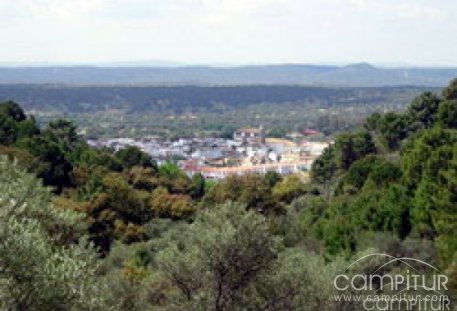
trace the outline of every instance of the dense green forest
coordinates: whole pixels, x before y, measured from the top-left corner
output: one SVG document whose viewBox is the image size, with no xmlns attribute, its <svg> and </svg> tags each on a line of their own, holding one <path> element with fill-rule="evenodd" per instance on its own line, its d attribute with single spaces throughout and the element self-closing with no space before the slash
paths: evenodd
<svg viewBox="0 0 457 311">
<path fill-rule="evenodd" d="M 39 124 L 46 124 L 54 119 L 63 117 L 73 120 L 78 127 L 79 131 L 89 137 L 140 137 L 155 135 L 172 138 L 187 136 L 231 136 L 236 128 L 263 124 L 272 136 L 283 136 L 288 132 L 311 128 L 316 129 L 328 135 L 340 131 L 351 130 L 363 123 L 365 116 L 378 111 L 402 111 L 415 96 L 425 91 L 437 91 L 437 88 L 411 87 L 376 87 L 368 88 L 356 87 L 352 88 L 268 85 L 246 86 L 221 86 L 213 87 L 191 86 L 86 86 L 45 85 L 0 85 L 0 100 L 13 100 L 20 103 L 25 110 L 35 115 Z"/>
<path fill-rule="evenodd" d="M 404 112 L 373 113 L 358 130 L 337 135 L 334 144 L 312 165 L 311 182 L 305 183 L 296 175 L 280 176 L 276 174 L 235 176 L 216 183 L 206 180 L 199 173 L 190 178 L 171 163 L 158 166 L 148 155 L 133 147 L 117 151 L 91 149 L 77 133 L 77 128 L 72 122 L 62 119 L 54 120 L 42 127 L 15 102 L 0 103 L 0 222 L 0 309 L 9 310 L 341 310 L 361 310 L 361 305 L 328 299 L 335 293 L 331 280 L 354 259 L 369 252 L 385 252 L 397 257 L 407 256 L 418 258 L 436 266 L 448 276 L 450 295 L 456 295 L 457 284 L 457 79 L 441 93 L 426 92 L 415 98 Z M 368 262 L 365 270 L 375 266 L 375 262 Z"/>
<path fill-rule="evenodd" d="M 240 108 L 249 104 L 272 103 L 282 104 L 287 103 L 315 103 L 323 106 L 336 105 L 345 105 L 353 103 L 358 103 L 363 105 L 398 101 L 426 89 L 433 90 L 437 88 L 412 87 L 374 87 L 370 88 L 354 87 L 350 88 L 338 87 L 289 86 L 273 85 L 233 86 L 216 86 L 212 87 L 198 86 L 77 86 L 55 85 L 6 85 L 0 85 L 0 98 L 11 99 L 22 103 L 27 110 L 71 112 L 76 113 L 87 112 L 92 113 L 109 109 L 123 110 L 127 113 L 176 113 L 210 111 L 219 112 L 232 108 Z"/>
</svg>

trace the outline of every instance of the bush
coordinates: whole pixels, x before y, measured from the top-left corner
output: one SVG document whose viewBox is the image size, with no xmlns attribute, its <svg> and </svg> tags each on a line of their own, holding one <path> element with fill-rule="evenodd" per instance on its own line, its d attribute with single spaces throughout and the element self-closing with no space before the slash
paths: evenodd
<svg viewBox="0 0 457 311">
<path fill-rule="evenodd" d="M 81 240 L 78 244 L 65 245 L 61 246 L 58 242 L 60 232 L 53 235 L 49 231 L 57 224 L 70 228 L 81 221 L 81 217 L 74 213 L 55 209 L 51 206 L 51 195 L 35 178 L 27 174 L 15 165 L 2 158 L 0 162 L 0 309 L 11 310 L 33 310 L 42 311 L 65 310 L 100 310 L 108 307 L 106 299 L 108 294 L 101 278 L 97 279 L 97 255 L 90 245 Z"/>
</svg>

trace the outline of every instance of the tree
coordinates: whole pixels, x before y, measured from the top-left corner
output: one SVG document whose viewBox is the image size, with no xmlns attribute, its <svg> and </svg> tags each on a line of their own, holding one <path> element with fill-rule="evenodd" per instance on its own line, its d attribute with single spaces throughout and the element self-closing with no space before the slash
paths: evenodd
<svg viewBox="0 0 457 311">
<path fill-rule="evenodd" d="M 264 176 L 265 182 L 268 186 L 272 188 L 273 187 L 279 182 L 283 179 L 282 178 L 280 174 L 274 171 L 268 171 Z"/>
<path fill-rule="evenodd" d="M 378 156 L 371 155 L 355 162 L 341 179 L 341 180 L 338 186 L 340 192 L 344 187 L 349 186 L 353 187 L 356 189 L 361 189 L 369 178 L 378 186 L 384 186 L 390 183 L 398 180 L 401 176 L 401 172 L 400 168 Z"/>
<path fill-rule="evenodd" d="M 292 201 L 300 196 L 305 194 L 306 192 L 305 184 L 301 181 L 299 176 L 295 175 L 291 175 L 286 177 L 283 181 L 279 182 L 274 186 L 272 190 L 272 194 L 274 199 L 279 202 L 283 202 L 288 204 L 292 202 Z"/>
<path fill-rule="evenodd" d="M 335 142 L 335 148 L 337 151 L 336 156 L 336 160 L 338 165 L 340 169 L 347 170 L 351 165 L 351 164 L 357 160 L 357 154 L 355 149 L 355 145 L 351 134 L 342 134 L 338 136 Z"/>
<path fill-rule="evenodd" d="M 194 199 L 203 197 L 205 193 L 205 180 L 202 174 L 201 173 L 197 173 L 192 176 L 190 186 L 190 194 Z"/>
<path fill-rule="evenodd" d="M 198 215 L 195 221 L 184 234 L 179 235 L 177 240 L 173 239 L 169 242 L 169 246 L 160 253 L 157 259 L 160 269 L 176 289 L 176 296 L 168 297 L 178 310 L 203 310 L 207 311 L 240 310 L 304 310 L 329 309 L 328 303 L 331 291 L 327 290 L 323 277 L 317 276 L 323 271 L 322 266 L 318 268 L 319 264 L 325 265 L 324 261 L 316 262 L 316 257 L 307 256 L 302 252 L 295 250 L 280 252 L 279 241 L 269 234 L 268 226 L 265 218 L 251 211 L 247 211 L 245 206 L 234 203 L 225 203 Z"/>
<path fill-rule="evenodd" d="M 330 188 L 333 180 L 337 171 L 337 165 L 335 161 L 335 147 L 331 146 L 326 148 L 322 154 L 313 162 L 311 172 L 311 176 L 312 180 L 322 185 L 327 196 L 328 201 L 330 197 Z"/>
<path fill-rule="evenodd" d="M 170 194 L 166 188 L 162 187 L 157 187 L 153 192 L 150 201 L 150 207 L 155 216 L 159 217 L 175 219 L 184 219 L 188 218 L 194 214 L 195 210 L 190 196 L 177 194 Z"/>
<path fill-rule="evenodd" d="M 418 135 L 406 144 L 402 151 L 402 168 L 404 175 L 406 184 L 411 188 L 416 188 L 423 176 L 427 176 L 438 183 L 440 178 L 439 171 L 447 166 L 452 157 L 453 151 L 457 142 L 457 131 L 453 130 L 443 129 L 438 127 L 427 130 Z"/>
<path fill-rule="evenodd" d="M 126 168 L 131 168 L 135 166 L 151 167 L 152 168 L 156 166 L 154 162 L 150 156 L 142 151 L 137 147 L 133 146 L 129 146 L 125 148 L 118 151 L 115 155 L 116 158 L 121 161 L 122 165 Z"/>
<path fill-rule="evenodd" d="M 81 220 L 81 216 L 71 212 L 54 209 L 51 204 L 51 195 L 40 183 L 37 179 L 27 174 L 15 165 L 2 158 L 0 162 L 0 310 L 34 310 L 41 311 L 64 310 L 101 310 L 109 307 L 106 300 L 109 296 L 102 278 L 97 279 L 97 273 L 98 265 L 96 261 L 97 255 L 90 245 L 81 240 L 78 244 L 62 245 L 61 236 L 64 232 L 72 232 Z M 53 234 L 51 229 L 59 227 L 60 231 Z"/>
<path fill-rule="evenodd" d="M 242 176 L 233 175 L 214 185 L 205 195 L 203 199 L 204 204 L 209 207 L 215 204 L 220 204 L 229 201 L 239 202 L 246 205 L 248 209 L 253 209 L 261 213 L 268 214 L 279 214 L 284 212 L 284 208 L 282 204 L 276 204 L 279 203 L 272 198 L 272 189 L 270 186 L 270 181 L 265 180 L 263 176 L 256 174 L 247 174 Z"/>
<path fill-rule="evenodd" d="M 158 172 L 160 177 L 164 177 L 173 180 L 183 176 L 185 173 L 179 169 L 179 167 L 175 164 L 171 162 L 167 162 L 165 163 L 159 167 Z"/>
<path fill-rule="evenodd" d="M 356 230 L 359 228 L 354 224 L 357 220 L 354 216 L 353 208 L 345 197 L 336 197 L 330 204 L 324 213 L 322 218 L 319 219 L 315 226 L 314 234 L 320 239 L 322 239 L 325 245 L 325 250 L 327 254 L 333 257 L 340 253 L 344 252 L 349 253 L 355 250 Z"/>
<path fill-rule="evenodd" d="M 335 159 L 337 164 L 341 169 L 346 170 L 357 160 L 371 153 L 377 152 L 371 136 L 367 131 L 362 131 L 355 133 L 345 133 L 338 136 L 335 141 Z"/>
<path fill-rule="evenodd" d="M 6 102 L 0 103 L 0 115 L 6 116 L 6 117 L 10 118 L 16 122 L 20 122 L 26 120 L 26 116 L 24 112 L 20 106 L 16 103 L 12 101 L 8 101 Z"/>
<path fill-rule="evenodd" d="M 187 175 L 173 162 L 166 162 L 158 167 L 158 174 L 157 185 L 167 188 L 170 193 L 179 194 L 188 194 L 191 189 L 191 181 Z"/>
<path fill-rule="evenodd" d="M 108 173 L 103 179 L 104 192 L 107 196 L 106 208 L 108 208 L 117 213 L 117 216 L 126 222 L 131 222 L 137 224 L 143 224 L 151 219 L 152 216 L 149 207 L 148 202 L 150 194 L 147 192 L 134 189 L 130 186 L 122 175 L 115 173 Z"/>
<path fill-rule="evenodd" d="M 46 137 L 40 136 L 34 136 L 34 137 L 23 139 L 17 142 L 16 147 L 27 150 L 29 153 L 39 159 L 39 165 L 32 170 L 36 173 L 38 177 L 42 178 L 45 184 L 56 187 L 59 193 L 64 187 L 72 185 L 70 174 L 73 168 L 72 164 L 68 161 L 59 145 L 55 142 Z"/>
<path fill-rule="evenodd" d="M 455 172 L 457 165 L 457 130 L 443 129 L 438 127 L 427 130 L 416 137 L 407 144 L 403 152 L 402 162 L 404 174 L 404 181 L 412 194 L 411 219 L 414 231 L 423 237 L 429 238 L 433 238 L 442 233 L 444 241 L 444 236 L 451 236 L 455 234 L 453 230 L 454 226 L 450 225 L 455 217 L 455 208 L 457 200 L 457 182 Z"/>
<path fill-rule="evenodd" d="M 357 158 L 362 158 L 367 155 L 369 154 L 376 153 L 376 148 L 374 143 L 372 137 L 369 132 L 365 131 L 360 131 L 353 134 L 353 136 L 354 146 L 357 153 Z"/>
<path fill-rule="evenodd" d="M 0 144 L 5 145 L 9 145 L 15 142 L 17 138 L 17 126 L 16 121 L 15 123 L 13 119 L 7 117 L 7 116 L 0 114 Z"/>
<path fill-rule="evenodd" d="M 22 121 L 17 124 L 17 133 L 18 139 L 31 137 L 40 134 L 40 130 L 39 129 L 36 121 L 34 117 L 32 116 L 28 118 L 27 119 L 27 120 Z"/>
<path fill-rule="evenodd" d="M 80 143 L 75 146 L 68 155 L 73 163 L 79 165 L 86 165 L 90 167 L 102 166 L 111 171 L 122 172 L 123 168 L 121 161 L 117 158 L 113 156 L 111 151 L 106 149 L 96 149 L 90 148 L 86 143 Z"/>
<path fill-rule="evenodd" d="M 409 120 L 411 129 L 416 130 L 414 129 L 426 128 L 430 127 L 434 123 L 440 104 L 441 100 L 438 96 L 430 92 L 426 92 L 414 99 L 412 103 L 409 106 L 406 112 L 406 115 Z"/>
<path fill-rule="evenodd" d="M 403 139 L 407 137 L 408 133 L 408 128 L 407 119 L 404 115 L 395 113 L 393 112 L 389 112 L 382 116 L 378 123 L 378 127 L 382 138 L 385 144 L 389 149 L 394 150 L 398 149 L 400 143 Z"/>
<path fill-rule="evenodd" d="M 135 189 L 148 191 L 152 191 L 156 186 L 156 179 L 153 177 L 156 175 L 156 171 L 151 168 L 138 167 L 134 167 L 128 171 L 127 177 L 129 182 Z"/>
<path fill-rule="evenodd" d="M 9 101 L 10 102 L 0 103 L 0 144 L 6 145 L 10 145 L 14 143 L 17 139 L 31 137 L 34 135 L 39 134 L 39 130 L 33 117 L 27 119 L 24 112 L 21 107 L 17 104 L 13 102 Z"/>
<path fill-rule="evenodd" d="M 69 146 L 74 146 L 79 139 L 76 126 L 71 121 L 63 119 L 59 119 L 51 122 L 46 126 L 44 133 L 50 135 L 58 141 Z"/>
<path fill-rule="evenodd" d="M 451 82 L 448 87 L 443 90 L 443 97 L 447 100 L 457 100 L 457 78 L 452 81 Z"/>
<path fill-rule="evenodd" d="M 379 121 L 382 117 L 380 113 L 376 112 L 367 117 L 364 124 L 365 129 L 369 130 L 370 131 L 375 131 L 377 130 L 379 125 Z"/>
<path fill-rule="evenodd" d="M 457 100 L 446 100 L 448 101 L 443 101 L 440 105 L 438 114 L 437 119 L 438 124 L 439 124 L 444 127 L 449 128 L 457 128 Z"/>
</svg>

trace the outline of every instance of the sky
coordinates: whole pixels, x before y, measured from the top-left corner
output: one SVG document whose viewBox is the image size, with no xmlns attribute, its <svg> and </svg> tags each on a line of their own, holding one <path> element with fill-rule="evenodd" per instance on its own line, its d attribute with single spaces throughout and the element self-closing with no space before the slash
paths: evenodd
<svg viewBox="0 0 457 311">
<path fill-rule="evenodd" d="M 296 63 L 340 64 L 359 62 L 390 65 L 457 66 L 457 0 L 452 0 L 0 0 L 0 63 L 99 63 L 160 60 L 189 64 L 241 64 Z"/>
</svg>

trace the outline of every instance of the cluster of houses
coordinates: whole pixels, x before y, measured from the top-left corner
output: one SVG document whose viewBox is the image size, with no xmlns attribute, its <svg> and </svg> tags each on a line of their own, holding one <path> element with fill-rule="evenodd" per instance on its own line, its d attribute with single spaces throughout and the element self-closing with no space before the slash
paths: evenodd
<svg viewBox="0 0 457 311">
<path fill-rule="evenodd" d="M 213 138 L 182 138 L 175 141 L 163 140 L 159 138 L 153 138 L 138 140 L 127 138 L 117 138 L 106 140 L 89 141 L 88 143 L 95 147 L 108 147 L 117 150 L 130 146 L 136 146 L 150 155 L 159 164 L 169 161 L 175 161 L 190 176 L 199 172 L 206 178 L 221 179 L 234 174 L 258 173 L 263 174 L 270 171 L 274 171 L 281 174 L 289 174 L 310 169 L 313 162 L 331 143 L 307 140 L 309 130 L 302 136 L 294 140 L 267 138 L 264 129 L 260 128 L 241 128 L 234 132 L 233 139 Z"/>
</svg>

